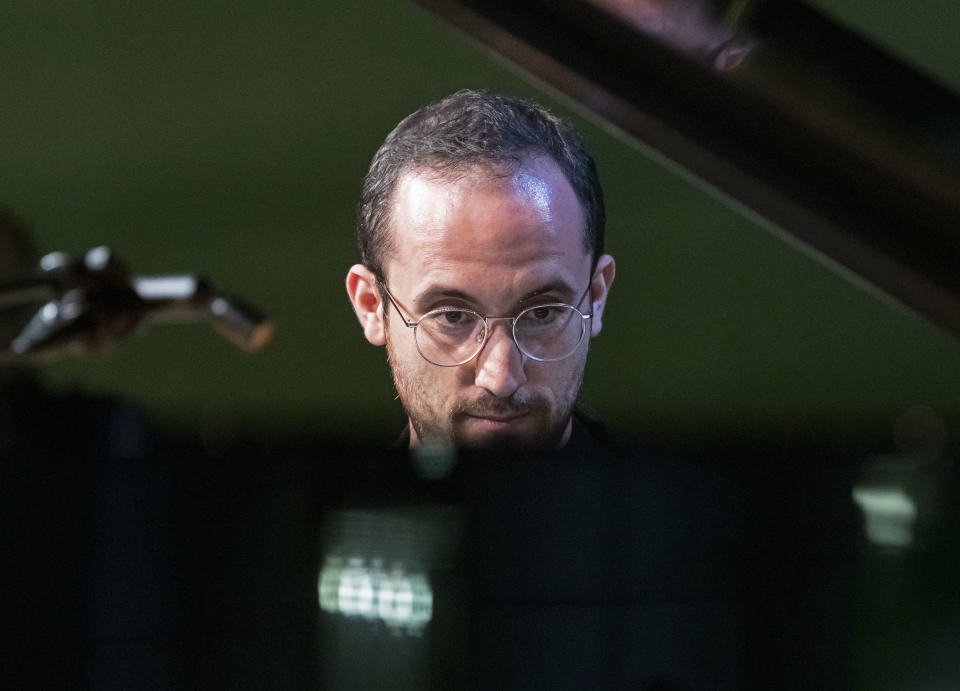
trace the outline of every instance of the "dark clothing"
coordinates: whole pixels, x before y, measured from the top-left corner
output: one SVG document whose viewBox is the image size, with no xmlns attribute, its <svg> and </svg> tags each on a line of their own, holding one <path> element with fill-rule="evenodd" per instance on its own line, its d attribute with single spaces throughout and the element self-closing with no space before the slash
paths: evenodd
<svg viewBox="0 0 960 691">
<path fill-rule="evenodd" d="M 820 478 L 816 513 L 802 493 L 786 494 L 781 482 L 797 487 L 806 467 L 764 459 L 693 457 L 634 448 L 611 435 L 603 424 L 577 410 L 569 443 L 555 452 L 497 450 L 462 452 L 449 487 L 462 519 L 462 600 L 457 604 L 468 625 L 466 688 L 652 689 L 844 688 L 850 685 L 850 571 L 856 519 L 849 504 L 849 484 L 828 488 L 830 476 Z M 439 594 L 437 610 L 448 610 Z"/>
</svg>

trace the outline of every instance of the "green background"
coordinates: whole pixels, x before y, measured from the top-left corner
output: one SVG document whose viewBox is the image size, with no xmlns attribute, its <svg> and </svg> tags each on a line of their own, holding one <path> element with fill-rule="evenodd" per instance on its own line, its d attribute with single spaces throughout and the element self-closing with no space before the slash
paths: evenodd
<svg viewBox="0 0 960 691">
<path fill-rule="evenodd" d="M 81 253 L 94 245 L 108 244 L 135 274 L 201 273 L 223 290 L 240 294 L 275 316 L 276 340 L 260 355 L 242 353 L 203 326 L 156 327 L 96 357 L 66 360 L 38 369 L 42 382 L 55 390 L 75 389 L 129 399 L 166 425 L 189 427 L 393 434 L 400 416 L 382 351 L 365 344 L 342 288 L 346 270 L 356 259 L 352 222 L 359 186 L 370 156 L 396 121 L 418 106 L 462 87 L 485 87 L 538 99 L 582 128 L 598 162 L 609 205 L 608 248 L 619 264 L 602 336 L 595 342 L 583 393 L 590 406 L 620 431 L 652 430 L 799 434 L 827 432 L 889 434 L 904 411 L 920 406 L 931 409 L 953 429 L 960 418 L 960 350 L 954 339 L 859 288 L 682 173 L 590 121 L 464 37 L 410 3 L 382 0 L 359 3 L 293 2 L 32 2 L 0 4 L 0 202 L 27 223 L 39 250 Z M 822 2 L 821 8 L 956 91 L 960 91 L 960 5 L 952 0 Z"/>
</svg>

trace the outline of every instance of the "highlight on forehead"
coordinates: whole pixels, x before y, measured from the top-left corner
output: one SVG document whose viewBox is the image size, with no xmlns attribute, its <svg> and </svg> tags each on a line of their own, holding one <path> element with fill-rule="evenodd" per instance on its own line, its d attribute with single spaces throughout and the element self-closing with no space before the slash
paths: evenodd
<svg viewBox="0 0 960 691">
<path fill-rule="evenodd" d="M 532 172 L 525 168 L 521 168 L 515 172 L 511 180 L 514 193 L 518 196 L 526 199 L 537 209 L 544 221 L 551 222 L 553 217 L 551 204 L 553 192 L 550 186 L 543 177 Z"/>
<path fill-rule="evenodd" d="M 555 166 L 565 180 L 566 176 L 553 159 L 546 153 L 535 151 L 529 151 L 512 157 L 494 160 L 488 159 L 480 159 L 457 165 L 447 165 L 427 163 L 413 164 L 401 172 L 394 193 L 402 181 L 412 176 L 417 176 L 429 181 L 455 184 L 463 180 L 467 180 L 476 187 L 498 187 L 507 179 L 515 193 L 527 198 L 545 213 L 549 213 L 549 207 L 552 197 L 550 186 L 543 177 L 544 167 Z"/>
<path fill-rule="evenodd" d="M 443 183 L 454 185 L 465 180 L 475 187 L 495 187 L 511 177 L 520 164 L 507 165 L 507 163 L 484 160 L 454 166 L 450 165 L 412 164 L 405 167 L 400 173 L 387 201 L 386 223 L 385 227 L 387 231 L 382 256 L 384 261 L 396 251 L 395 231 L 397 192 L 406 185 L 413 183 L 419 178 L 422 182 Z"/>
<path fill-rule="evenodd" d="M 518 196 L 530 201 L 539 211 L 543 220 L 549 223 L 553 221 L 555 192 L 547 178 L 548 168 L 554 168 L 563 180 L 572 187 L 570 180 L 552 157 L 545 153 L 536 151 L 529 151 L 523 154 L 503 160 L 481 159 L 457 165 L 433 165 L 429 163 L 417 163 L 406 166 L 400 173 L 388 200 L 387 221 L 385 225 L 387 231 L 382 256 L 384 261 L 396 251 L 395 225 L 397 193 L 399 189 L 416 181 L 456 185 L 464 181 L 477 188 L 502 189 L 505 184 Z M 586 226 L 586 213 L 582 201 L 573 189 L 573 197 L 576 201 L 576 211 L 581 219 L 584 250 L 591 251 L 591 245 Z"/>
</svg>

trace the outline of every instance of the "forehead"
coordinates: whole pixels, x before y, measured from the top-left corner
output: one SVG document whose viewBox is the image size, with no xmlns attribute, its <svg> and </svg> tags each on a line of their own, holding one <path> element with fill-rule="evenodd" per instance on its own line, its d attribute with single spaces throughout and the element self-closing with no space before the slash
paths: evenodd
<svg viewBox="0 0 960 691">
<path fill-rule="evenodd" d="M 423 170 L 409 171 L 400 178 L 392 201 L 391 216 L 392 250 L 384 268 L 392 288 L 412 298 L 438 287 L 448 287 L 490 301 L 513 292 L 536 289 L 535 283 L 568 283 L 573 291 L 587 282 L 590 258 L 585 240 L 583 211 L 567 179 L 551 159 L 544 157 L 530 158 L 509 169 L 472 167 L 452 175 Z"/>
</svg>

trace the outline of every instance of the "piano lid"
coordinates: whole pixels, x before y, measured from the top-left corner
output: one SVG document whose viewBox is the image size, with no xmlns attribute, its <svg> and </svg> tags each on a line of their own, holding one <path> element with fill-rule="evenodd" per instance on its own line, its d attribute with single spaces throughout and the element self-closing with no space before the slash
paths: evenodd
<svg viewBox="0 0 960 691">
<path fill-rule="evenodd" d="M 633 139 L 671 159 L 738 204 L 746 206 L 834 268 L 856 276 L 955 335 L 960 335 L 960 110 L 956 95 L 796 0 L 517 0 L 416 0 L 423 5 L 564 94 L 591 113 Z"/>
</svg>

